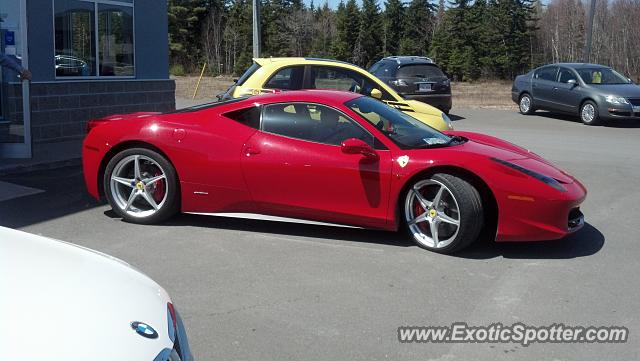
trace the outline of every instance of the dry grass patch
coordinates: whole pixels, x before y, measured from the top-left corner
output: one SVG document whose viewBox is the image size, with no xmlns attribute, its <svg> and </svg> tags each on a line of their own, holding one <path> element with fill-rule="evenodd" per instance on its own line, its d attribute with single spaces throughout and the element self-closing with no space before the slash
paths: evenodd
<svg viewBox="0 0 640 361">
<path fill-rule="evenodd" d="M 207 99 L 216 100 L 215 96 L 220 93 L 225 92 L 232 83 L 234 78 L 230 76 L 220 76 L 218 77 L 203 77 L 200 84 L 196 97 L 196 99 Z M 176 98 L 182 98 L 191 99 L 193 95 L 198 80 L 198 76 L 172 76 L 171 79 L 174 79 L 176 84 Z"/>
<path fill-rule="evenodd" d="M 489 81 L 485 82 L 463 83 L 458 82 L 452 84 L 453 108 L 486 108 L 509 109 L 517 109 L 516 105 L 511 99 L 511 82 L 499 81 Z"/>
<path fill-rule="evenodd" d="M 511 82 L 490 81 L 488 82 L 460 83 L 461 82 L 452 83 L 453 104 L 454 108 L 484 108 L 515 109 L 516 105 L 511 100 Z M 220 76 L 216 77 L 203 77 L 195 99 L 206 100 L 216 100 L 215 95 L 226 91 L 233 82 L 233 77 L 229 76 Z M 198 80 L 198 76 L 172 76 L 176 83 L 176 97 L 186 99 L 191 99 Z"/>
</svg>

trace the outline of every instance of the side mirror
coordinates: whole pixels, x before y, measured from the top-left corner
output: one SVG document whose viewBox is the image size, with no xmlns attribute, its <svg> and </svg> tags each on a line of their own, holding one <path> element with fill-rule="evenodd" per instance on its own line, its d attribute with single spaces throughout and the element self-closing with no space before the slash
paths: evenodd
<svg viewBox="0 0 640 361">
<path fill-rule="evenodd" d="M 631 84 L 635 84 L 631 78 L 627 78 L 627 79 L 630 85 Z"/>
<path fill-rule="evenodd" d="M 372 97 L 376 99 L 381 99 L 382 97 L 382 93 L 379 89 L 375 88 L 373 89 L 372 89 L 370 94 L 371 96 Z"/>
<path fill-rule="evenodd" d="M 569 79 L 567 82 L 567 84 L 569 84 L 573 87 L 577 86 L 577 83 L 575 79 Z"/>
<path fill-rule="evenodd" d="M 369 159 L 376 160 L 380 157 L 371 146 L 365 142 L 359 139 L 355 138 L 350 138 L 343 141 L 341 145 L 342 152 L 346 154 L 360 154 Z"/>
</svg>

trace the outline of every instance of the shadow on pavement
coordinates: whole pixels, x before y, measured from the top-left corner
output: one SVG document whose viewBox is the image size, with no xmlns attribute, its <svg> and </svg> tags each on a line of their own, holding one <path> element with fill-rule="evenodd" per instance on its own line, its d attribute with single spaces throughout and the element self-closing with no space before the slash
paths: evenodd
<svg viewBox="0 0 640 361">
<path fill-rule="evenodd" d="M 394 232 L 348 228 L 280 222 L 186 214 L 181 214 L 168 221 L 163 225 L 203 227 L 250 232 L 297 236 L 324 239 L 330 239 L 404 247 L 415 247 L 415 252 L 428 252 L 417 247 L 404 232 Z M 453 255 L 454 257 L 476 259 L 488 259 L 498 257 L 518 259 L 566 259 L 589 256 L 595 254 L 603 247 L 605 238 L 602 233 L 594 227 L 587 223 L 582 230 L 561 240 L 536 242 L 521 242 L 499 243 L 484 241 L 477 242 L 466 249 Z M 111 210 L 104 213 L 115 218 Z"/>
<path fill-rule="evenodd" d="M 640 120 L 632 119 L 625 120 L 621 119 L 613 119 L 611 120 L 602 120 L 601 126 L 616 128 L 640 128 Z M 572 115 L 555 113 L 544 111 L 537 111 L 534 115 L 552 119 L 568 121 L 576 123 L 582 123 L 577 115 Z"/>
<path fill-rule="evenodd" d="M 413 246 L 414 244 L 410 239 L 399 232 L 393 232 L 341 227 L 314 225 L 272 221 L 234 218 L 200 215 L 184 214 L 179 214 L 163 224 L 165 225 L 204 227 L 239 231 L 285 235 L 313 238 L 342 240 L 346 241 L 390 245 L 404 247 Z"/>
<path fill-rule="evenodd" d="M 46 170 L 20 174 L 2 176 L 0 180 L 28 187 L 44 190 L 45 192 L 33 195 L 16 198 L 0 202 L 0 225 L 12 228 L 19 228 L 38 223 L 62 217 L 96 207 L 101 205 L 88 194 L 85 187 L 81 168 L 76 166 L 50 170 Z"/>
<path fill-rule="evenodd" d="M 103 205 L 89 196 L 85 188 L 81 169 L 77 167 L 69 167 L 51 171 L 35 172 L 25 175 L 4 176 L 1 180 L 26 186 L 45 190 L 46 192 L 0 202 L 0 225 L 12 228 L 19 228 L 80 212 Z M 330 239 L 404 247 L 414 247 L 416 252 L 426 252 L 416 246 L 404 232 L 393 232 L 269 221 L 197 215 L 181 214 L 162 224 L 168 226 L 189 226 L 285 235 L 324 239 Z M 477 242 L 466 249 L 452 256 L 473 259 L 488 259 L 498 257 L 521 259 L 565 259 L 589 256 L 595 254 L 604 246 L 605 236 L 588 222 L 583 229 L 562 240 L 539 242 L 513 242 L 509 243 Z M 119 218 L 110 208 L 103 213 L 110 218 Z"/>
<path fill-rule="evenodd" d="M 466 119 L 465 117 L 458 115 L 450 113 L 448 115 L 451 120 L 452 121 L 456 121 Z"/>
<path fill-rule="evenodd" d="M 475 259 L 488 259 L 497 257 L 501 257 L 515 259 L 568 259 L 589 256 L 598 252 L 603 247 L 605 240 L 604 235 L 597 229 L 587 222 L 583 229 L 560 240 L 529 242 L 508 242 L 504 243 L 488 242 L 479 242 L 462 251 L 455 255 L 456 257 Z"/>
</svg>

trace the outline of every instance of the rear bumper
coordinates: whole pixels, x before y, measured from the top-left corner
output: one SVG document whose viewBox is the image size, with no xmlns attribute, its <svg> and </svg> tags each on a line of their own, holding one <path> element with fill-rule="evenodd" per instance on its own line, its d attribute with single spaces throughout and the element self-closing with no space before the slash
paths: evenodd
<svg viewBox="0 0 640 361">
<path fill-rule="evenodd" d="M 423 102 L 433 106 L 442 110 L 448 110 L 452 108 L 452 98 L 451 94 L 401 94 L 402 97 L 409 100 L 415 100 Z"/>
<path fill-rule="evenodd" d="M 82 156 L 83 174 L 88 193 L 97 200 L 100 200 L 99 179 L 100 166 L 105 152 L 97 141 L 90 139 L 91 137 L 87 136 L 83 142 L 82 149 Z"/>
<path fill-rule="evenodd" d="M 519 103 L 519 99 L 520 93 L 517 91 L 513 91 L 512 89 L 511 93 L 512 101 L 516 103 L 517 104 Z"/>
</svg>

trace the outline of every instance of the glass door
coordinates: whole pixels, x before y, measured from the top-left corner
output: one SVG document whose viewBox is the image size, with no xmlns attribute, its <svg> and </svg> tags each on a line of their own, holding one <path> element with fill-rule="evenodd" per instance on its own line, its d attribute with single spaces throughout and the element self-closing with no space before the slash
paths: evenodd
<svg viewBox="0 0 640 361">
<path fill-rule="evenodd" d="M 0 68 L 0 158 L 31 158 L 31 139 L 29 90 L 29 81 L 21 81 L 18 73 L 6 64 Z M 28 68 L 27 35 L 26 0 L 1 0 L 0 5 L 0 54 L 10 61 L 19 64 L 24 68 Z"/>
</svg>

